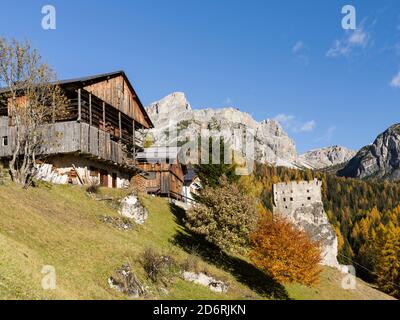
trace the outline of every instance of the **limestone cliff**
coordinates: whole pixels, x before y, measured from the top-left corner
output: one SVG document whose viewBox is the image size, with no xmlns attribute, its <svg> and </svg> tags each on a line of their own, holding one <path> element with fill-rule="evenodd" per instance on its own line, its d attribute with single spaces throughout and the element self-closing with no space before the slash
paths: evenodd
<svg viewBox="0 0 400 320">
<path fill-rule="evenodd" d="M 199 135 L 202 129 L 216 130 L 222 132 L 231 132 L 236 129 L 250 129 L 254 131 L 255 137 L 254 160 L 261 163 L 265 163 L 277 166 L 283 166 L 303 169 L 304 168 L 318 169 L 338 164 L 346 161 L 354 155 L 353 151 L 337 146 L 310 151 L 302 156 L 298 155 L 295 144 L 277 121 L 269 119 L 259 122 L 253 119 L 251 115 L 232 107 L 217 109 L 208 108 L 202 109 L 193 109 L 183 93 L 177 92 L 169 95 L 160 100 L 150 104 L 146 109 L 155 127 L 145 133 L 153 136 L 155 146 L 166 146 L 172 143 L 185 141 L 187 137 L 191 139 Z M 168 132 L 173 126 L 177 131 L 177 138 L 172 138 Z"/>
<path fill-rule="evenodd" d="M 375 178 L 393 181 L 400 181 L 400 123 L 392 126 L 376 138 L 372 145 L 364 146 L 349 162 L 346 167 L 338 172 L 338 176 L 343 176 L 355 178 Z"/>
<path fill-rule="evenodd" d="M 147 111 L 156 127 L 149 132 L 154 138 L 155 145 L 163 146 L 175 141 L 170 139 L 167 133 L 169 128 L 176 125 L 178 132 L 178 140 L 183 141 L 187 137 L 193 137 L 200 134 L 201 129 L 217 130 L 221 132 L 225 131 L 232 132 L 236 129 L 250 129 L 254 130 L 255 138 L 255 151 L 254 160 L 279 166 L 298 167 L 302 166 L 297 154 L 295 144 L 286 133 L 278 122 L 268 119 L 261 122 L 257 122 L 248 114 L 237 109 L 233 108 L 212 109 L 210 108 L 193 110 L 183 93 L 174 93 L 154 103 L 147 107 Z"/>
<path fill-rule="evenodd" d="M 303 162 L 309 164 L 310 167 L 317 169 L 321 169 L 341 164 L 345 163 L 355 156 L 356 152 L 347 148 L 339 146 L 332 146 L 330 147 L 322 148 L 309 151 L 299 157 Z"/>
</svg>

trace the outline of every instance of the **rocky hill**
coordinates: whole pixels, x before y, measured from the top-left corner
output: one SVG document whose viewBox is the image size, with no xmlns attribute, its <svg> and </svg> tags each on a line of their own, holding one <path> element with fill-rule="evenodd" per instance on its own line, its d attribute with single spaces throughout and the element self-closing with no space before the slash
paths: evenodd
<svg viewBox="0 0 400 320">
<path fill-rule="evenodd" d="M 339 147 L 335 147 L 319 150 L 315 150 L 302 156 L 298 155 L 294 141 L 288 135 L 277 121 L 269 119 L 259 122 L 253 119 L 249 114 L 234 108 L 230 108 L 214 109 L 210 108 L 202 109 L 192 109 L 184 94 L 177 92 L 169 95 L 159 101 L 152 103 L 147 107 L 147 111 L 156 127 L 148 132 L 153 138 L 154 144 L 160 146 L 168 145 L 177 140 L 181 142 L 199 135 L 202 129 L 206 129 L 231 132 L 236 129 L 250 129 L 254 130 L 255 136 L 255 149 L 254 160 L 263 163 L 273 164 L 271 165 L 299 168 L 312 168 L 316 169 L 321 167 L 321 165 L 326 166 L 334 165 L 349 159 L 352 154 L 350 150 Z M 167 130 L 174 127 L 178 130 L 177 139 L 172 139 Z"/>
<path fill-rule="evenodd" d="M 343 176 L 355 178 L 375 178 L 393 181 L 400 181 L 400 123 L 392 126 L 376 138 L 372 145 L 364 146 L 349 162 L 344 168 L 338 172 L 338 176 Z"/>
<path fill-rule="evenodd" d="M 304 163 L 308 163 L 312 168 L 319 169 L 327 168 L 333 166 L 346 163 L 347 162 L 356 155 L 355 151 L 339 146 L 332 146 L 324 148 L 312 150 L 300 156 L 300 158 Z"/>
</svg>

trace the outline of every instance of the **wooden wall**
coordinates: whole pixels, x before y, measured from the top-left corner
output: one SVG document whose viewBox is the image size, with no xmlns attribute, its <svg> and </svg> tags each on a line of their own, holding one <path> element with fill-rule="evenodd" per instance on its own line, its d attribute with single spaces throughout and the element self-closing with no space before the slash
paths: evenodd
<svg viewBox="0 0 400 320">
<path fill-rule="evenodd" d="M 137 166 L 143 170 L 149 173 L 149 175 L 153 177 L 153 179 L 147 179 L 143 177 L 139 176 L 133 179 L 134 185 L 139 185 L 144 186 L 145 191 L 151 193 L 159 193 L 165 195 L 170 193 L 174 193 L 178 195 L 182 194 L 183 187 L 183 183 L 184 175 L 182 167 L 180 164 L 154 163 L 138 163 Z"/>
<path fill-rule="evenodd" d="M 80 123 L 73 121 L 68 122 L 61 122 L 46 126 L 44 135 L 46 141 L 42 147 L 43 154 L 81 153 L 100 158 L 99 160 L 111 161 L 123 165 L 127 164 L 128 154 L 123 151 L 120 144 L 111 140 L 111 134 L 85 123 Z M 12 145 L 15 144 L 15 127 L 11 127 L 5 126 L 6 118 L 0 118 L 0 138 L 4 135 L 8 135 L 9 146 L 6 148 L 0 146 L 0 157 L 11 156 Z"/>
<path fill-rule="evenodd" d="M 104 101 L 118 109 L 130 117 L 134 119 L 144 127 L 149 128 L 150 126 L 143 113 L 139 106 L 138 99 L 130 89 L 123 76 L 118 76 L 105 81 L 86 86 L 84 89 L 97 96 Z"/>
<path fill-rule="evenodd" d="M 11 148 L 12 143 L 11 138 L 12 132 L 11 134 L 12 129 L 8 126 L 9 118 L 5 116 L 1 116 L 0 119 L 0 158 L 6 156 L 10 156 L 12 151 Z M 7 137 L 8 143 L 7 147 L 3 145 L 3 137 Z"/>
</svg>

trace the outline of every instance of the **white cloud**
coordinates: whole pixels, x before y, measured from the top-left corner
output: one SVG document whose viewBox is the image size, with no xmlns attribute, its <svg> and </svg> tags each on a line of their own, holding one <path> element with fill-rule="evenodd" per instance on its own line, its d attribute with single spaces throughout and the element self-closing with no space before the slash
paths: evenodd
<svg viewBox="0 0 400 320">
<path fill-rule="evenodd" d="M 227 97 L 222 103 L 225 105 L 232 105 L 233 101 L 230 97 Z"/>
<path fill-rule="evenodd" d="M 336 126 L 330 126 L 326 131 L 323 136 L 320 137 L 315 140 L 318 142 L 329 142 L 332 138 L 336 130 Z"/>
<path fill-rule="evenodd" d="M 281 125 L 287 127 L 291 126 L 291 125 L 294 120 L 294 116 L 290 115 L 283 114 L 279 114 L 273 119 L 277 121 L 281 124 Z"/>
<path fill-rule="evenodd" d="M 351 55 L 354 51 L 366 48 L 371 42 L 371 37 L 368 32 L 366 32 L 362 26 L 357 29 L 353 31 L 351 30 L 346 32 L 346 36 L 340 40 L 336 40 L 331 48 L 327 51 L 326 56 L 333 58 L 343 56 L 347 57 Z"/>
<path fill-rule="evenodd" d="M 312 121 L 309 121 L 304 124 L 301 127 L 299 131 L 302 132 L 309 132 L 313 131 L 316 125 L 316 122 L 314 120 L 310 120 Z"/>
<path fill-rule="evenodd" d="M 284 128 L 296 133 L 301 133 L 310 132 L 314 130 L 316 126 L 316 122 L 313 120 L 305 122 L 301 122 L 297 120 L 296 119 L 293 115 L 282 114 L 278 114 L 274 119 L 275 120 L 281 124 Z"/>
<path fill-rule="evenodd" d="M 296 58 L 297 61 L 305 65 L 308 65 L 309 63 L 308 49 L 305 45 L 303 41 L 300 40 L 296 42 L 292 48 L 292 53 Z"/>
<path fill-rule="evenodd" d="M 293 47 L 292 50 L 293 53 L 297 53 L 298 52 L 304 48 L 304 44 L 303 42 L 299 40 Z"/>
<path fill-rule="evenodd" d="M 367 45 L 368 41 L 368 36 L 366 32 L 363 29 L 359 28 L 361 29 L 356 29 L 349 37 L 349 43 L 352 45 L 364 47 Z"/>
<path fill-rule="evenodd" d="M 390 85 L 395 88 L 400 88 L 400 71 L 396 76 L 395 75 L 391 81 Z"/>
</svg>

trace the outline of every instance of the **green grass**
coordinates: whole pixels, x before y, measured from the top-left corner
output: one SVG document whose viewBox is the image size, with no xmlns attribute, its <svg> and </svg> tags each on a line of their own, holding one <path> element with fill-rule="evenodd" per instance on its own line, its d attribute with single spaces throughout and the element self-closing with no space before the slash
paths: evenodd
<svg viewBox="0 0 400 320">
<path fill-rule="evenodd" d="M 339 289 L 337 272 L 330 270 L 325 271 L 320 285 L 313 289 L 293 285 L 286 288 L 266 277 L 247 262 L 238 257 L 220 256 L 209 250 L 199 250 L 202 256 L 201 267 L 218 279 L 223 279 L 231 284 L 227 294 L 213 293 L 204 287 L 186 282 L 176 277 L 168 289 L 169 295 L 159 294 L 159 288 L 147 280 L 141 264 L 138 260 L 144 249 L 150 246 L 161 252 L 171 254 L 180 264 L 186 259 L 194 240 L 179 222 L 179 212 L 172 212 L 167 200 L 142 195 L 142 201 L 149 211 L 149 220 L 142 226 L 138 226 L 130 231 L 120 231 L 100 221 L 99 215 L 118 216 L 114 203 L 107 201 L 97 201 L 86 194 L 85 190 L 79 187 L 65 186 L 42 187 L 25 190 L 8 182 L 7 186 L 0 186 L 0 299 L 126 299 L 123 295 L 108 287 L 107 278 L 124 263 L 130 261 L 136 274 L 150 288 L 149 299 L 262 299 L 274 297 L 308 299 L 340 299 L 386 298 L 386 296 L 363 284 L 356 293 Z M 42 290 L 41 283 L 43 275 L 41 271 L 46 264 L 56 267 L 57 285 L 54 291 Z M 102 189 L 100 195 L 106 197 L 122 198 L 127 191 Z"/>
</svg>

